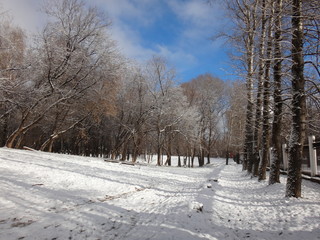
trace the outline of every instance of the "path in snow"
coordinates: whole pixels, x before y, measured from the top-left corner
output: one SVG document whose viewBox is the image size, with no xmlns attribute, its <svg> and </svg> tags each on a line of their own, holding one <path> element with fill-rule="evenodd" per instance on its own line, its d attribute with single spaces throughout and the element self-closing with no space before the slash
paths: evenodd
<svg viewBox="0 0 320 240">
<path fill-rule="evenodd" d="M 276 184 L 272 186 L 268 186 L 266 182 L 259 182 L 255 179 L 250 179 L 245 173 L 241 171 L 241 167 L 234 165 L 230 166 L 223 166 L 218 176 L 219 181 L 213 188 L 215 192 L 208 200 L 209 205 L 211 201 L 213 212 L 213 221 L 216 225 L 225 227 L 231 230 L 233 235 L 226 234 L 226 238 L 219 239 L 320 239 L 320 186 L 314 183 L 303 181 L 303 188 L 304 198 L 298 199 L 290 199 L 284 198 L 285 186 L 286 179 L 282 176 L 281 180 L 282 184 Z"/>
<path fill-rule="evenodd" d="M 241 170 L 241 166 L 233 164 L 226 166 L 224 160 L 214 159 L 213 164 L 204 168 L 187 169 L 174 167 L 132 166 L 104 162 L 99 159 L 0 148 L 0 240 L 17 239 L 131 239 L 179 239 L 183 240 L 198 239 L 320 239 L 320 186 L 314 183 L 304 182 L 303 191 L 304 199 L 284 199 L 284 184 L 268 186 L 266 182 L 259 182 L 246 176 Z"/>
</svg>

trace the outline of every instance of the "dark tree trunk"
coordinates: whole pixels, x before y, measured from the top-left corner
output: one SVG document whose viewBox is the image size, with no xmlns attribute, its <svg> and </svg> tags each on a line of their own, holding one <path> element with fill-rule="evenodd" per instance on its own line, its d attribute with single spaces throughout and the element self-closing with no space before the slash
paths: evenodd
<svg viewBox="0 0 320 240">
<path fill-rule="evenodd" d="M 168 166 L 171 166 L 171 162 L 172 150 L 172 136 L 170 132 L 167 134 L 169 134 L 168 139 L 168 145 L 167 156 L 167 160 Z"/>
<path fill-rule="evenodd" d="M 161 134 L 160 130 L 158 130 L 157 143 L 157 165 L 159 166 L 163 165 L 161 163 L 161 153 L 162 155 L 161 146 Z"/>
<path fill-rule="evenodd" d="M 253 48 L 248 54 L 248 66 L 250 70 L 249 70 L 247 78 L 247 101 L 246 117 L 245 138 L 245 156 L 246 156 L 243 163 L 243 169 L 248 171 L 248 172 L 252 171 L 248 167 L 252 166 L 253 158 L 253 126 L 253 112 L 254 108 L 252 92 L 253 90 Z"/>
<path fill-rule="evenodd" d="M 236 155 L 236 163 L 239 164 L 240 164 L 240 155 L 239 151 Z"/>
<path fill-rule="evenodd" d="M 194 148 L 192 153 L 191 160 L 191 168 L 195 167 L 194 166 L 194 160 L 196 153 L 196 149 Z"/>
<path fill-rule="evenodd" d="M 201 149 L 198 156 L 199 167 L 205 166 L 204 165 L 204 156 L 205 152 L 204 149 Z"/>
<path fill-rule="evenodd" d="M 229 161 L 229 154 L 227 150 L 226 155 L 226 165 L 228 165 Z"/>
<path fill-rule="evenodd" d="M 266 179 L 266 171 L 268 163 L 269 158 L 270 138 L 270 122 L 269 124 L 270 116 L 270 112 L 269 114 L 270 108 L 270 75 L 271 63 L 272 41 L 273 40 L 272 31 L 273 16 L 271 12 L 271 16 L 269 20 L 268 33 L 267 47 L 265 67 L 265 77 L 263 87 L 264 92 L 263 93 L 263 113 L 262 146 L 262 156 L 261 163 L 259 169 L 259 181 Z M 272 13 L 273 11 L 273 2 L 270 6 Z"/>
<path fill-rule="evenodd" d="M 261 146 L 259 137 L 261 130 L 262 114 L 261 110 L 262 104 L 263 89 L 264 69 L 265 66 L 264 61 L 265 48 L 266 36 L 266 20 L 267 22 L 266 13 L 266 0 L 263 0 L 262 3 L 261 29 L 260 41 L 259 52 L 259 65 L 258 86 L 256 100 L 255 126 L 254 131 L 253 156 L 253 160 L 252 165 L 249 166 L 250 170 L 249 172 L 253 171 L 252 172 L 252 176 L 256 177 L 258 174 L 259 165 L 260 161 L 259 152 Z"/>
<path fill-rule="evenodd" d="M 282 59 L 281 45 L 282 35 L 282 28 L 281 24 L 282 18 L 282 0 L 277 0 L 275 8 L 275 31 L 274 54 L 274 65 L 273 69 L 274 73 L 274 113 L 272 131 L 272 148 L 270 160 L 271 162 L 270 175 L 269 180 L 269 184 L 280 183 L 280 165 L 282 153 L 281 144 L 281 135 L 282 107 L 281 87 Z"/>
<path fill-rule="evenodd" d="M 247 170 L 250 174 L 251 173 L 253 161 L 253 149 L 254 131 L 254 127 L 253 114 L 254 110 L 253 87 L 254 74 L 255 46 L 255 40 L 257 21 L 256 17 L 257 11 L 257 3 L 254 3 L 251 10 L 252 10 L 246 17 L 249 19 L 245 22 L 246 26 L 246 30 L 248 31 L 248 35 L 246 41 L 246 64 L 248 69 L 246 78 L 247 92 L 247 102 L 246 117 L 245 136 L 244 151 L 245 155 L 243 163 L 243 170 Z"/>
<path fill-rule="evenodd" d="M 243 156 L 242 169 L 243 171 L 247 170 L 248 161 L 248 157 L 246 156 L 248 156 L 246 148 L 247 147 L 245 143 L 245 145 L 243 151 L 244 152 Z"/>
<path fill-rule="evenodd" d="M 178 157 L 178 167 L 181 167 L 181 162 L 180 151 L 179 144 L 177 144 L 176 150 Z"/>
<path fill-rule="evenodd" d="M 289 147 L 289 159 L 288 174 L 286 188 L 286 197 L 301 197 L 301 166 L 303 145 L 305 137 L 306 104 L 306 100 L 304 88 L 305 87 L 304 70 L 303 45 L 303 25 L 301 13 L 302 9 L 302 0 L 292 0 L 292 60 L 293 64 L 291 69 L 292 75 L 292 120 L 291 133 Z"/>
<path fill-rule="evenodd" d="M 0 145 L 1 143 L 0 147 L 1 147 L 5 146 L 7 138 L 8 132 L 8 124 L 9 114 L 5 114 L 7 115 L 3 116 L 3 120 L 1 125 L 0 125 L 2 129 L 1 130 L 1 135 L 0 140 L 1 138 Z"/>
<path fill-rule="evenodd" d="M 132 158 L 132 162 L 136 162 L 138 157 L 140 153 L 141 146 L 142 140 L 142 133 L 140 132 L 138 132 L 137 137 L 134 137 L 133 140 L 133 149 Z"/>
<path fill-rule="evenodd" d="M 124 142 L 122 148 L 121 161 L 125 161 L 127 156 L 128 148 L 129 141 L 128 140 Z"/>
</svg>

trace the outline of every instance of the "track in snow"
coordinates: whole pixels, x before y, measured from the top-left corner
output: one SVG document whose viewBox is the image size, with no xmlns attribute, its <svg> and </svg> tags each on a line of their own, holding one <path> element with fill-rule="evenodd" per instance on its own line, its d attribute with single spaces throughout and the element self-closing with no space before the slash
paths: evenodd
<svg viewBox="0 0 320 240">
<path fill-rule="evenodd" d="M 184 239 L 317 239 L 320 234 L 319 184 L 304 183 L 305 199 L 284 199 L 284 183 L 268 187 L 266 182 L 258 182 L 241 171 L 241 166 L 232 163 L 226 167 L 224 160 L 214 159 L 212 165 L 201 168 L 192 169 L 172 167 L 138 166 L 119 165 L 105 162 L 100 159 L 6 149 L 0 147 L 0 239 L 112 239 L 116 240 L 125 239 Z"/>
</svg>

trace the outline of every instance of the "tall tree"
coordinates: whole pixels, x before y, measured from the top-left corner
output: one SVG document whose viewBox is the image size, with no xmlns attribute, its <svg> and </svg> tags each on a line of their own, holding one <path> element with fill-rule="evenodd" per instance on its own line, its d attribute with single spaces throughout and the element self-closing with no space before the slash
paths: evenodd
<svg viewBox="0 0 320 240">
<path fill-rule="evenodd" d="M 21 79 L 26 67 L 25 63 L 26 45 L 26 38 L 23 31 L 18 27 L 14 26 L 11 22 L 9 16 L 3 13 L 0 17 L 0 133 L 0 146 L 4 146 L 9 132 L 10 125 L 9 120 L 14 123 L 15 114 L 21 102 L 20 101 L 19 92 L 23 90 L 23 84 L 21 84 Z"/>
<path fill-rule="evenodd" d="M 46 12 L 50 17 L 51 21 L 47 25 L 35 44 L 36 46 L 30 55 L 30 63 L 28 85 L 24 86 L 26 90 L 22 93 L 25 98 L 24 105 L 21 109 L 21 118 L 15 129 L 8 138 L 6 144 L 7 147 L 19 147 L 20 139 L 22 139 L 29 130 L 33 129 L 37 126 L 44 120 L 46 116 L 59 106 L 61 108 L 75 104 L 84 97 L 86 92 L 97 83 L 103 80 L 102 75 L 96 73 L 104 71 L 105 73 L 109 71 L 112 65 L 110 60 L 114 46 L 112 42 L 106 37 L 105 30 L 109 23 L 95 8 L 87 8 L 84 3 L 78 0 L 63 0 L 50 2 L 51 5 L 46 7 Z"/>
<path fill-rule="evenodd" d="M 254 129 L 254 99 L 253 92 L 254 80 L 255 58 L 255 41 L 257 32 L 258 22 L 257 14 L 258 6 L 259 1 L 255 0 L 244 0 L 238 1 L 232 1 L 228 3 L 228 7 L 234 15 L 237 26 L 241 31 L 241 35 L 240 39 L 244 42 L 244 63 L 246 71 L 246 75 L 247 97 L 246 120 L 245 135 L 244 152 L 243 169 L 246 170 L 248 169 L 248 162 L 253 163 L 253 151 Z"/>
<path fill-rule="evenodd" d="M 260 138 L 262 121 L 262 105 L 263 89 L 265 62 L 265 46 L 266 42 L 267 22 L 268 21 L 267 16 L 267 7 L 266 0 L 262 0 L 260 8 L 261 8 L 261 26 L 259 50 L 259 57 L 257 83 L 257 93 L 256 97 L 255 116 L 254 134 L 253 145 L 253 156 L 252 161 L 249 161 L 248 166 L 248 173 L 252 173 L 252 176 L 258 176 L 258 170 L 260 159 L 259 151 L 261 147 L 261 142 Z"/>
<path fill-rule="evenodd" d="M 282 61 L 283 61 L 281 44 L 282 38 L 282 18 L 283 14 L 282 10 L 283 6 L 283 0 L 277 0 L 275 3 L 275 34 L 273 54 L 274 58 L 273 72 L 274 82 L 274 90 L 273 94 L 274 104 L 274 111 L 272 127 L 271 154 L 270 158 L 271 164 L 270 171 L 269 184 L 272 184 L 280 182 L 280 166 L 282 154 L 281 153 L 282 148 L 281 139 L 282 108 L 283 103 L 282 98 L 282 93 L 281 89 L 282 83 Z"/>
<path fill-rule="evenodd" d="M 230 137 L 230 149 L 236 153 L 242 151 L 241 147 L 243 146 L 244 140 L 244 131 L 246 115 L 245 108 L 246 104 L 246 92 L 245 85 L 240 82 L 234 82 L 229 92 L 230 96 L 229 103 L 229 108 L 226 113 L 226 124 L 228 128 L 227 133 Z"/>
<path fill-rule="evenodd" d="M 226 85 L 220 78 L 216 78 L 209 74 L 204 74 L 193 79 L 189 82 L 182 84 L 184 91 L 188 98 L 190 105 L 196 107 L 200 114 L 200 128 L 198 133 L 199 135 L 199 149 L 195 149 L 198 154 L 201 166 L 205 164 L 204 158 L 207 157 L 207 163 L 210 163 L 210 156 L 212 156 L 212 152 L 214 145 L 217 141 L 220 135 L 221 131 L 219 128 L 222 121 L 223 115 L 226 108 Z"/>
<path fill-rule="evenodd" d="M 273 40 L 273 19 L 274 3 L 269 3 L 265 6 L 269 8 L 269 15 L 267 35 L 267 44 L 266 57 L 264 69 L 263 97 L 263 118 L 262 139 L 261 137 L 262 145 L 262 156 L 261 163 L 259 169 L 259 180 L 266 180 L 266 170 L 269 158 L 270 138 L 270 85 L 271 78 L 270 74 L 271 66 L 271 55 Z"/>
<path fill-rule="evenodd" d="M 171 99 L 172 89 L 174 86 L 175 73 L 175 69 L 169 66 L 166 60 L 163 57 L 155 56 L 148 62 L 147 67 L 148 89 L 151 95 L 152 95 L 153 109 L 151 117 L 151 124 L 153 128 L 155 133 L 155 137 L 157 157 L 157 165 L 162 165 L 162 157 L 165 138 L 165 134 L 168 129 L 177 119 L 173 118 L 166 118 L 166 115 L 170 114 L 169 109 Z"/>
<path fill-rule="evenodd" d="M 292 6 L 292 47 L 291 51 L 292 59 L 292 66 L 291 70 L 292 78 L 292 117 L 291 133 L 289 145 L 289 158 L 288 175 L 286 187 L 286 197 L 301 197 L 301 169 L 302 153 L 305 136 L 306 104 L 304 68 L 303 45 L 304 34 L 303 29 L 302 0 L 292 0 L 291 4 Z"/>
</svg>

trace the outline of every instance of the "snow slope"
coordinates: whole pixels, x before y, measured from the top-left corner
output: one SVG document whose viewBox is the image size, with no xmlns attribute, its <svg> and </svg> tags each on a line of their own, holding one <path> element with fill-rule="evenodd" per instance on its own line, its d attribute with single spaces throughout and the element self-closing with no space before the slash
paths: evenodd
<svg viewBox="0 0 320 240">
<path fill-rule="evenodd" d="M 258 182 L 241 171 L 241 166 L 232 163 L 226 167 L 223 159 L 214 159 L 212 164 L 203 168 L 189 168 L 123 165 L 105 162 L 101 159 L 0 148 L 0 240 L 21 239 L 127 239 L 133 240 L 154 239 L 276 239 L 305 240 L 320 239 L 320 184 L 303 181 L 303 199 L 284 199 L 285 179 L 281 179 L 283 183 L 270 186 L 265 182 Z"/>
</svg>

